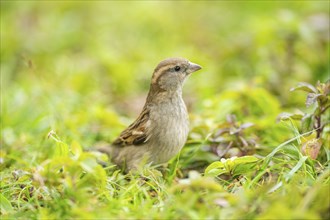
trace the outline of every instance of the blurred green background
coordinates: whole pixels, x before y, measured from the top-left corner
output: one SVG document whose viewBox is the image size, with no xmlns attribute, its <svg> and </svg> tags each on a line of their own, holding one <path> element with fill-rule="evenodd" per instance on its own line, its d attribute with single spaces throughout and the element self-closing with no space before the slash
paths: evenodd
<svg viewBox="0 0 330 220">
<path fill-rule="evenodd" d="M 329 219 L 329 142 L 330 127 L 326 125 L 319 140 L 315 139 L 315 132 L 308 137 L 305 132 L 313 130 L 312 118 L 316 103 L 307 108 L 305 104 L 307 94 L 302 91 L 290 92 L 300 81 L 314 85 L 319 81 L 324 82 L 329 79 L 329 1 L 7 1 L 1 0 L 1 137 L 0 162 L 1 174 L 0 213 L 6 217 L 16 219 L 57 219 L 82 218 L 145 219 Z M 80 150 L 111 142 L 120 132 L 136 118 L 144 103 L 153 70 L 162 59 L 175 56 L 184 57 L 203 66 L 202 70 L 191 75 L 184 88 L 184 97 L 190 113 L 191 129 L 187 143 L 181 152 L 179 160 L 174 159 L 163 172 L 147 167 L 142 176 L 126 175 L 110 166 L 103 168 L 94 160 L 103 156 Z M 281 112 L 311 114 L 305 125 L 293 120 L 276 120 Z M 329 108 L 322 118 L 325 124 L 330 120 Z M 313 151 L 317 158 L 309 158 L 306 149 Z M 329 95 L 324 95 L 323 99 L 329 101 Z M 236 161 L 232 156 L 240 156 Z"/>
<path fill-rule="evenodd" d="M 110 141 L 137 116 L 148 90 L 150 77 L 155 66 L 164 58 L 177 56 L 184 57 L 203 66 L 203 70 L 191 76 L 184 87 L 184 96 L 192 116 L 193 126 L 199 122 L 193 115 L 199 116 L 203 123 L 208 124 L 207 118 L 213 121 L 224 121 L 226 114 L 234 113 L 241 119 L 258 123 L 261 129 L 265 128 L 260 120 L 267 117 L 267 125 L 275 123 L 276 117 L 281 111 L 303 107 L 305 94 L 292 94 L 288 90 L 302 80 L 314 84 L 319 80 L 323 82 L 329 78 L 329 1 L 201 1 L 197 2 L 147 1 L 120 2 L 116 1 L 1 1 L 1 94 L 2 98 L 1 109 L 2 137 L 3 145 L 23 153 L 32 149 L 42 152 L 47 144 L 45 136 L 52 129 L 66 141 L 78 140 L 86 149 L 99 141 Z M 282 137 L 282 133 L 273 135 Z"/>
</svg>

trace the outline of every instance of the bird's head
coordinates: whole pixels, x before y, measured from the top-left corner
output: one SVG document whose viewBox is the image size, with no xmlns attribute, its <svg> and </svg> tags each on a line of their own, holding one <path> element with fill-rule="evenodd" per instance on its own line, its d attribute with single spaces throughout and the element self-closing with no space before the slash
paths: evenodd
<svg viewBox="0 0 330 220">
<path fill-rule="evenodd" d="M 152 78 L 151 83 L 151 87 L 157 90 L 168 91 L 176 91 L 179 89 L 181 89 L 184 82 L 188 75 L 192 73 L 201 69 L 199 65 L 191 62 L 186 59 L 182 58 L 169 58 L 160 62 L 155 69 Z"/>
</svg>

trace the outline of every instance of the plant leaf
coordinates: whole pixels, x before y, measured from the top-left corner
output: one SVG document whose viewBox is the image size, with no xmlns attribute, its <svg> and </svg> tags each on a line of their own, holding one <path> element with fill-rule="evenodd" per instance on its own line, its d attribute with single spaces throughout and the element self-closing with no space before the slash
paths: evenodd
<svg viewBox="0 0 330 220">
<path fill-rule="evenodd" d="M 232 171 L 232 174 L 235 176 L 250 172 L 251 172 L 256 165 L 259 160 L 259 159 L 253 156 L 244 156 L 242 157 L 236 158 L 234 161 L 234 167 Z"/>
<path fill-rule="evenodd" d="M 286 176 L 286 181 L 289 181 L 292 177 L 301 167 L 305 162 L 306 161 L 308 157 L 306 156 L 302 156 L 304 157 L 301 157 L 297 164 L 296 163 L 296 167 L 295 165 Z"/>
<path fill-rule="evenodd" d="M 322 141 L 319 139 L 313 138 L 315 139 L 310 140 L 303 144 L 302 149 L 303 154 L 310 157 L 310 158 L 315 160 L 317 157 L 322 144 Z"/>
<path fill-rule="evenodd" d="M 63 142 L 57 142 L 54 155 L 55 157 L 68 156 L 69 154 L 69 148 L 67 144 Z"/>
<path fill-rule="evenodd" d="M 74 140 L 71 144 L 70 146 L 71 152 L 75 155 L 79 156 L 83 151 L 81 146 L 78 142 Z"/>
<path fill-rule="evenodd" d="M 312 114 L 306 114 L 302 119 L 302 132 L 304 133 L 308 131 L 312 130 L 314 122 L 314 118 Z"/>
<path fill-rule="evenodd" d="M 318 93 L 317 89 L 312 85 L 308 83 L 303 82 L 299 82 L 297 86 L 290 89 L 290 91 L 294 91 L 299 90 L 306 91 L 310 93 Z"/>
<path fill-rule="evenodd" d="M 317 99 L 321 105 L 325 105 L 329 102 L 329 98 L 325 95 L 324 94 L 320 94 L 317 98 Z"/>
<path fill-rule="evenodd" d="M 244 129 L 248 128 L 252 126 L 255 126 L 253 125 L 255 124 L 251 123 L 248 122 L 243 124 L 239 127 L 243 129 Z"/>
<path fill-rule="evenodd" d="M 214 177 L 228 172 L 225 168 L 224 164 L 222 162 L 218 161 L 211 163 L 205 170 L 205 175 L 210 176 L 214 176 Z"/>
<path fill-rule="evenodd" d="M 259 159 L 254 156 L 242 156 L 244 157 L 239 157 L 234 160 L 234 163 L 238 165 L 239 164 L 249 163 L 258 161 Z"/>
<path fill-rule="evenodd" d="M 284 113 L 280 113 L 277 118 L 277 121 L 286 120 L 288 120 L 290 118 L 296 120 L 300 120 L 302 119 L 304 115 L 301 113 L 292 113 L 282 112 Z"/>
<path fill-rule="evenodd" d="M 5 196 L 0 193 L 0 204 L 1 212 L 5 214 L 13 211 L 13 208 L 11 204 Z"/>
<path fill-rule="evenodd" d="M 318 82 L 317 87 L 318 91 L 322 94 L 326 95 L 326 96 L 330 94 L 330 81 L 329 79 L 326 83 L 322 83 Z"/>
<path fill-rule="evenodd" d="M 305 104 L 306 104 L 306 107 L 309 107 L 317 101 L 318 97 L 322 96 L 321 94 L 309 93 L 307 96 Z"/>
</svg>

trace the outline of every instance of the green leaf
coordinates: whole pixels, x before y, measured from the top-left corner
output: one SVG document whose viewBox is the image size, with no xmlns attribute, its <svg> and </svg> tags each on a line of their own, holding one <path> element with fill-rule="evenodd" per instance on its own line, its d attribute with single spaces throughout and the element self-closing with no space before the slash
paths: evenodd
<svg viewBox="0 0 330 220">
<path fill-rule="evenodd" d="M 313 133 L 313 131 L 310 131 L 303 134 L 298 135 L 293 138 L 290 139 L 282 143 L 278 146 L 269 154 L 265 157 L 264 162 L 262 166 L 262 168 L 264 171 L 269 164 L 271 160 L 277 152 L 278 152 L 284 147 L 292 142 L 297 140 L 306 135 Z M 256 178 L 253 180 L 255 181 L 258 179 Z M 252 184 L 253 183 L 249 184 L 252 185 Z"/>
<path fill-rule="evenodd" d="M 243 163 L 237 164 L 236 165 L 232 171 L 232 175 L 236 176 L 248 173 L 254 170 L 256 169 L 254 169 L 257 164 L 258 159 L 256 158 L 254 159 L 257 159 L 252 161 L 247 162 L 247 161 Z"/>
<path fill-rule="evenodd" d="M 306 132 L 309 131 L 313 129 L 314 119 L 314 118 L 312 114 L 306 114 L 302 119 L 302 132 Z"/>
<path fill-rule="evenodd" d="M 248 163 L 255 162 L 259 160 L 259 159 L 253 156 L 242 156 L 244 157 L 239 157 L 234 160 L 234 164 L 236 165 Z"/>
<path fill-rule="evenodd" d="M 318 93 L 317 89 L 312 85 L 308 83 L 302 82 L 301 82 L 295 87 L 290 89 L 290 91 L 294 91 L 299 90 L 306 91 L 310 93 Z"/>
<path fill-rule="evenodd" d="M 318 102 L 322 105 L 326 105 L 329 101 L 329 100 L 328 96 L 324 95 L 325 94 L 321 94 L 318 96 L 317 97 Z"/>
<path fill-rule="evenodd" d="M 13 211 L 13 208 L 11 204 L 5 196 L 0 193 L 0 205 L 1 211 L 4 215 L 5 214 L 9 213 Z"/>
<path fill-rule="evenodd" d="M 71 148 L 71 152 L 75 155 L 79 156 L 82 152 L 82 148 L 81 146 L 77 141 L 73 141 L 70 146 Z"/>
<path fill-rule="evenodd" d="M 212 176 L 217 176 L 228 172 L 225 169 L 225 167 L 223 163 L 219 161 L 215 161 L 217 162 L 214 162 L 208 166 L 205 170 L 205 175 Z"/>
<path fill-rule="evenodd" d="M 308 158 L 307 156 L 302 156 L 304 157 L 301 157 L 297 164 L 296 163 L 296 167 L 295 165 L 286 176 L 286 181 L 289 181 L 292 177 L 300 168 Z"/>
<path fill-rule="evenodd" d="M 280 114 L 279 114 L 277 118 L 277 121 L 286 120 L 290 119 L 290 118 L 294 120 L 300 120 L 302 119 L 304 115 L 301 113 L 290 113 L 284 112 Z"/>
<path fill-rule="evenodd" d="M 326 95 L 327 97 L 330 93 L 330 81 L 329 79 L 326 83 L 322 83 L 318 82 L 317 84 L 317 88 L 320 93 Z"/>
<path fill-rule="evenodd" d="M 208 173 L 210 170 L 215 169 L 223 168 L 224 166 L 225 165 L 221 162 L 219 161 L 217 161 L 212 163 L 205 169 L 205 173 Z"/>
<path fill-rule="evenodd" d="M 240 158 L 235 157 L 227 159 L 221 159 L 221 161 L 218 161 L 213 163 L 206 168 L 205 173 L 206 175 L 211 176 L 216 176 L 227 173 L 231 173 L 233 175 L 239 175 L 245 173 L 250 172 L 252 168 L 256 165 L 256 162 L 260 160 L 259 159 L 253 156 L 244 156 L 242 157 L 238 157 Z"/>
<path fill-rule="evenodd" d="M 81 167 L 86 171 L 86 172 L 91 173 L 94 171 L 95 167 L 99 166 L 98 165 L 98 164 L 94 158 L 88 157 L 84 157 L 80 162 Z"/>
<path fill-rule="evenodd" d="M 64 156 L 69 156 L 69 148 L 67 144 L 63 142 L 57 142 L 54 156 L 56 157 L 61 156 L 59 157 Z"/>
</svg>

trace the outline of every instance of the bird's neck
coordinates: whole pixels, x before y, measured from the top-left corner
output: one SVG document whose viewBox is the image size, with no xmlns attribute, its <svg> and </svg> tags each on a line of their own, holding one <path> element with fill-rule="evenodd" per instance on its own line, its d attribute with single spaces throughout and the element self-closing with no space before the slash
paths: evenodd
<svg viewBox="0 0 330 220">
<path fill-rule="evenodd" d="M 182 99 L 182 89 L 181 87 L 177 88 L 174 90 L 165 90 L 155 86 L 151 85 L 147 98 L 147 103 L 156 103 L 165 102 L 169 100 L 178 99 Z"/>
</svg>

